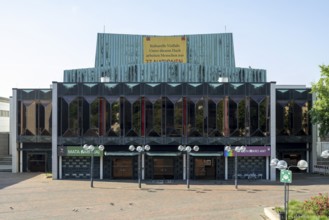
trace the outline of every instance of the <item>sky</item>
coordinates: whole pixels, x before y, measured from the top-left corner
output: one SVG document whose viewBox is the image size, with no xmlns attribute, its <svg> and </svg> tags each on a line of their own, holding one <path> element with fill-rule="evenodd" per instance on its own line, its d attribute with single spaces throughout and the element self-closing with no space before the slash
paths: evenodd
<svg viewBox="0 0 329 220">
<path fill-rule="evenodd" d="M 274 81 L 280 85 L 305 85 L 309 87 L 320 78 L 320 70 L 319 65 L 329 65 L 329 0 L 274 0 L 168 0 L 164 1 L 154 0 L 89 0 L 59 0 L 55 1 L 45 0 L 0 0 L 0 97 L 12 97 L 12 88 L 49 88 L 53 81 L 62 82 L 64 70 L 94 67 L 95 59 L 97 33 L 107 33 L 153 35 L 176 35 L 226 33 L 233 33 L 236 66 L 259 69 L 265 69 L 267 73 L 267 81 Z"/>
</svg>

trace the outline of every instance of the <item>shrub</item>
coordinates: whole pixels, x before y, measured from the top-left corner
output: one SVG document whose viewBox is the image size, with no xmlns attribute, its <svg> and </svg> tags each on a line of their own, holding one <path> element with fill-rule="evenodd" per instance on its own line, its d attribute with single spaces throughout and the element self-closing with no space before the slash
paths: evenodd
<svg viewBox="0 0 329 220">
<path fill-rule="evenodd" d="M 329 220 L 329 201 L 328 194 L 322 195 L 324 194 L 319 193 L 319 195 L 310 198 L 310 199 L 303 202 L 294 200 L 291 200 L 288 205 L 288 220 Z M 277 213 L 284 212 L 284 209 L 281 207 L 275 207 L 275 210 Z"/>
<path fill-rule="evenodd" d="M 322 195 L 324 194 L 319 193 L 319 195 L 313 197 L 312 196 L 310 200 L 306 200 L 303 205 L 303 210 L 313 212 L 315 215 L 320 216 L 324 216 L 329 217 L 329 201 L 328 194 Z"/>
</svg>

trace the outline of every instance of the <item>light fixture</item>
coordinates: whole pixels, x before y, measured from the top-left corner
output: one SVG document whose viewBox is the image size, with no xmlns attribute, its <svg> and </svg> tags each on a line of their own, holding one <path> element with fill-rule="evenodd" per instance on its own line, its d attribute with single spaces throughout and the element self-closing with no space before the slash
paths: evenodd
<svg viewBox="0 0 329 220">
<path fill-rule="evenodd" d="M 141 159 L 143 152 L 148 151 L 152 148 L 149 145 L 137 146 L 136 149 L 134 145 L 130 145 L 128 149 L 131 151 L 137 151 L 139 153 L 138 156 L 138 184 L 140 189 L 141 187 L 142 171 L 141 172 L 142 166 L 142 159 Z"/>
<path fill-rule="evenodd" d="M 329 150 L 326 150 L 321 153 L 321 157 L 326 159 L 329 158 Z"/>
<path fill-rule="evenodd" d="M 279 160 L 276 158 L 274 159 L 272 159 L 270 163 L 270 166 L 274 167 L 280 170 L 280 181 L 283 182 L 284 182 L 284 207 L 285 213 L 284 211 L 285 216 L 285 220 L 287 220 L 288 210 L 288 205 L 289 191 L 287 191 L 287 184 L 289 178 L 289 174 L 286 173 L 289 171 L 291 173 L 289 170 L 292 167 L 297 167 L 301 170 L 306 170 L 308 167 L 308 162 L 304 160 L 299 160 L 297 164 L 297 166 L 288 166 L 287 162 L 283 160 Z M 281 178 L 282 175 L 282 180 Z M 290 180 L 291 182 L 291 177 Z"/>
<path fill-rule="evenodd" d="M 199 152 L 199 147 L 200 146 L 196 145 L 192 148 L 189 146 L 184 145 L 183 147 L 183 145 L 179 145 L 178 148 L 178 150 L 183 152 L 184 150 L 186 153 L 186 182 L 188 190 L 190 187 L 190 180 L 189 182 L 190 176 L 189 178 L 190 172 L 190 161 L 189 156 L 190 158 L 190 153 L 192 150 L 197 152 L 198 150 Z"/>
<path fill-rule="evenodd" d="M 90 176 L 91 184 L 91 188 L 93 188 L 93 175 L 94 159 L 94 153 L 96 149 L 94 145 L 83 144 L 83 149 L 90 152 L 91 154 L 91 161 Z M 104 151 L 105 147 L 103 145 L 99 145 L 98 147 L 99 151 Z"/>
</svg>

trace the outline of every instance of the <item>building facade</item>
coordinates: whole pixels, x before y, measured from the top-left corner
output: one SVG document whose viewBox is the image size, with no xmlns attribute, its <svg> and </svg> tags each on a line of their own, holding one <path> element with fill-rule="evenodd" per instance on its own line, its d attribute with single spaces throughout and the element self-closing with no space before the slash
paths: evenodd
<svg viewBox="0 0 329 220">
<path fill-rule="evenodd" d="M 9 98 L 0 97 L 0 155 L 7 155 L 11 154 L 9 146 L 9 126 L 10 122 L 9 115 L 9 109 L 10 107 Z"/>
<path fill-rule="evenodd" d="M 139 153 L 130 151 L 129 146 L 151 146 L 150 151 L 141 154 L 142 175 L 144 179 L 185 179 L 188 175 L 193 179 L 204 179 L 223 180 L 233 178 L 234 172 L 234 151 L 225 151 L 226 146 L 246 146 L 246 152 L 238 154 L 238 170 L 241 175 L 255 174 L 260 178 L 275 180 L 276 176 L 275 170 L 269 167 L 270 158 L 288 159 L 292 166 L 297 159 L 312 159 L 312 127 L 307 113 L 312 103 L 312 98 L 309 94 L 310 89 L 302 86 L 279 87 L 275 82 L 266 82 L 266 70 L 235 67 L 233 35 L 226 34 L 216 34 L 169 36 L 156 36 L 105 34 L 98 34 L 95 67 L 83 69 L 65 70 L 63 82 L 53 82 L 52 89 L 13 90 L 13 101 L 16 105 L 14 116 L 11 123 L 16 129 L 11 141 L 15 151 L 13 163 L 13 172 L 18 172 L 51 170 L 55 179 L 90 178 L 90 166 L 92 160 L 94 167 L 93 176 L 102 179 L 137 179 L 139 169 Z M 85 144 L 98 146 L 103 145 L 105 150 L 92 155 L 81 148 Z M 188 146 L 198 146 L 200 150 L 188 153 L 177 150 L 179 145 Z"/>
</svg>

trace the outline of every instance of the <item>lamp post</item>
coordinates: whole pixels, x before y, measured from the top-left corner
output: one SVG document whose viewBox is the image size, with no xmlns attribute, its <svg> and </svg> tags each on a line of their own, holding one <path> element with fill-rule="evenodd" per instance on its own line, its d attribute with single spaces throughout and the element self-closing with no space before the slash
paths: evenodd
<svg viewBox="0 0 329 220">
<path fill-rule="evenodd" d="M 226 146 L 225 149 L 225 151 L 230 152 L 230 151 L 234 151 L 235 153 L 234 152 L 235 162 L 235 189 L 238 189 L 238 173 L 237 175 L 238 171 L 238 157 L 237 159 L 238 153 L 242 152 L 241 153 L 246 151 L 246 147 L 244 146 L 240 146 L 242 147 L 236 146 L 233 150 L 230 146 Z"/>
<path fill-rule="evenodd" d="M 148 151 L 152 148 L 149 145 L 137 146 L 136 149 L 134 145 L 130 145 L 129 148 L 130 151 L 135 151 L 135 150 L 139 153 L 138 156 L 138 180 L 139 188 L 141 188 L 141 182 L 142 176 L 141 178 L 142 173 L 141 171 L 142 165 L 141 166 L 142 159 L 141 161 L 142 154 L 143 152 Z"/>
<path fill-rule="evenodd" d="M 183 145 L 179 145 L 178 148 L 178 150 L 182 152 L 185 151 L 187 156 L 186 157 L 186 182 L 188 190 L 190 187 L 190 181 L 189 183 L 190 175 L 190 161 L 189 156 L 190 158 L 190 153 L 192 150 L 192 148 L 189 146 L 184 145 L 183 147 Z M 193 151 L 199 151 L 199 146 L 195 145 L 193 148 Z"/>
<path fill-rule="evenodd" d="M 91 184 L 91 188 L 93 188 L 93 175 L 94 159 L 94 153 L 96 149 L 95 146 L 91 145 L 84 144 L 83 149 L 90 152 L 91 154 L 91 163 L 90 176 Z M 104 146 L 103 145 L 99 145 L 98 147 L 99 151 L 103 151 L 104 150 Z"/>
<path fill-rule="evenodd" d="M 308 164 L 307 161 L 303 160 L 298 161 L 297 166 L 288 166 L 287 162 L 283 160 L 279 160 L 276 158 L 274 159 L 272 159 L 270 163 L 270 166 L 274 167 L 280 170 L 280 182 L 283 182 L 284 184 L 284 210 L 285 220 L 289 219 L 288 218 L 288 195 L 289 197 L 287 190 L 287 183 L 291 183 L 292 181 L 292 173 L 289 169 L 292 167 L 297 167 L 301 170 L 304 170 L 308 168 Z"/>
</svg>

